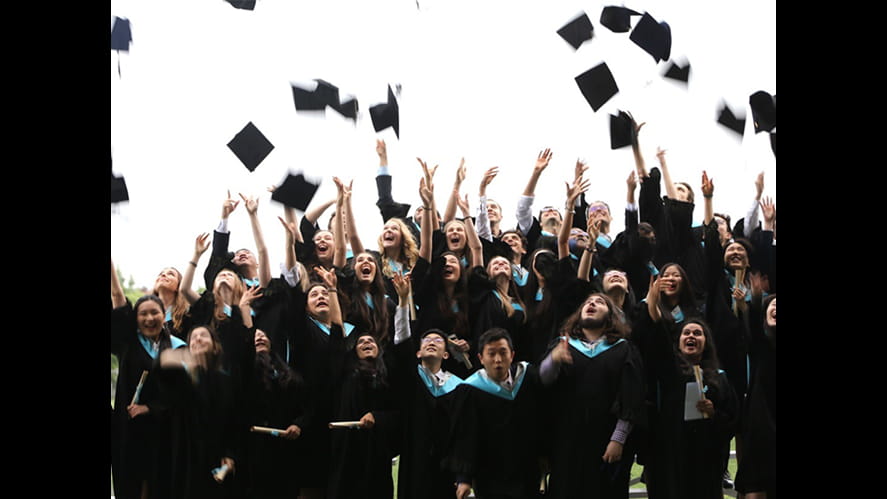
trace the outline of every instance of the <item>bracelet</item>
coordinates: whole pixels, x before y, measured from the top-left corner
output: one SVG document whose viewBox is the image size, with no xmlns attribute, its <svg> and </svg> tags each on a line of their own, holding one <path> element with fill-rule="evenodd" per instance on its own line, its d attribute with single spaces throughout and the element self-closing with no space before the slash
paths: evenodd
<svg viewBox="0 0 887 499">
<path fill-rule="evenodd" d="M 589 247 L 587 246 L 584 250 L 584 251 L 592 253 L 596 253 L 597 251 L 596 247 Z"/>
<path fill-rule="evenodd" d="M 197 263 L 193 261 L 191 261 L 188 263 L 196 268 L 197 267 Z"/>
<path fill-rule="evenodd" d="M 707 195 L 703 194 L 704 199 L 705 198 L 709 198 L 709 199 L 713 197 L 713 193 L 712 195 Z"/>
<path fill-rule="evenodd" d="M 425 206 L 423 204 L 422 208 L 423 206 L 423 209 L 427 210 L 431 210 L 432 208 L 433 207 Z"/>
</svg>

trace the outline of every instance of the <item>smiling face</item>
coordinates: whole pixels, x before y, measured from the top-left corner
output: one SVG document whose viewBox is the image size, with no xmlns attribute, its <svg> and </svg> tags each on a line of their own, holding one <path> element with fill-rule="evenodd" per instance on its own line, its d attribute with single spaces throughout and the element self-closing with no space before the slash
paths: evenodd
<svg viewBox="0 0 887 499">
<path fill-rule="evenodd" d="M 628 293 L 628 284 L 627 275 L 625 272 L 617 270 L 610 270 L 604 273 L 602 280 L 603 289 L 605 293 L 609 293 L 611 289 L 616 288 L 620 289 L 624 292 Z"/>
<path fill-rule="evenodd" d="M 355 347 L 355 349 L 358 359 L 374 359 L 378 357 L 379 353 L 379 348 L 374 338 L 370 335 L 363 335 L 358 338 Z"/>
<path fill-rule="evenodd" d="M 427 333 L 421 340 L 420 347 L 416 354 L 417 358 L 433 362 L 448 358 L 449 355 L 446 349 L 446 338 L 437 333 Z"/>
<path fill-rule="evenodd" d="M 148 338 L 156 338 L 160 333 L 165 320 L 165 314 L 160 304 L 153 300 L 146 300 L 140 303 L 136 311 L 136 319 L 138 328 L 142 335 Z"/>
<path fill-rule="evenodd" d="M 500 222 L 502 218 L 501 213 L 501 208 L 497 202 L 490 200 L 488 200 L 486 205 L 488 218 L 491 223 L 495 223 Z"/>
<path fill-rule="evenodd" d="M 455 283 L 459 281 L 462 269 L 460 261 L 455 255 L 448 254 L 444 256 L 445 260 L 444 266 L 442 271 L 444 275 L 442 275 L 444 282 L 451 283 Z"/>
<path fill-rule="evenodd" d="M 510 246 L 515 253 L 519 255 L 523 255 L 527 253 L 527 252 L 523 245 L 523 242 L 518 234 L 514 232 L 508 232 L 502 236 L 501 240 Z"/>
<path fill-rule="evenodd" d="M 158 275 L 155 281 L 154 289 L 156 293 L 161 290 L 171 291 L 176 292 L 178 289 L 181 277 L 177 270 L 171 267 L 163 269 Z"/>
<path fill-rule="evenodd" d="M 693 361 L 697 362 L 702 359 L 702 354 L 705 348 L 706 340 L 703 327 L 697 323 L 688 323 L 682 328 L 680 336 L 678 340 L 680 352 Z"/>
<path fill-rule="evenodd" d="M 773 298 L 768 305 L 765 314 L 765 320 L 768 327 L 776 327 L 776 298 Z"/>
<path fill-rule="evenodd" d="M 367 253 L 361 253 L 355 257 L 353 264 L 356 280 L 362 284 L 368 284 L 372 283 L 375 277 L 377 266 L 375 260 L 371 254 Z"/>
<path fill-rule="evenodd" d="M 515 352 L 511 349 L 507 340 L 503 338 L 485 344 L 481 353 L 478 354 L 479 359 L 489 377 L 494 380 L 500 382 L 506 380 L 512 363 L 514 358 Z"/>
<path fill-rule="evenodd" d="M 505 257 L 497 256 L 490 260 L 487 266 L 487 271 L 490 278 L 495 279 L 500 276 L 504 276 L 510 278 L 511 274 L 511 264 Z"/>
<path fill-rule="evenodd" d="M 266 352 L 264 353 L 270 352 L 270 341 L 266 334 L 260 329 L 256 329 L 254 340 L 255 349 L 256 353 Z"/>
<path fill-rule="evenodd" d="M 205 327 L 197 327 L 190 332 L 189 339 L 189 350 L 192 355 L 198 355 L 207 353 L 213 350 L 215 343 L 209 330 Z"/>
<path fill-rule="evenodd" d="M 319 285 L 315 285 L 309 289 L 306 304 L 306 310 L 308 314 L 316 318 L 326 318 L 329 313 L 329 293 L 325 286 Z"/>
<path fill-rule="evenodd" d="M 584 231 L 580 229 L 576 228 L 572 228 L 569 237 L 569 241 L 576 246 L 578 250 L 583 250 L 588 247 L 589 241 L 589 235 Z"/>
<path fill-rule="evenodd" d="M 234 256 L 231 261 L 239 268 L 242 267 L 254 267 L 258 265 L 257 260 L 255 256 L 250 250 L 246 249 L 241 249 L 234 253 Z"/>
<path fill-rule="evenodd" d="M 666 267 L 662 272 L 660 276 L 661 283 L 660 292 L 666 297 L 675 299 L 678 297 L 683 285 L 683 276 L 680 271 L 676 266 L 672 265 Z"/>
<path fill-rule="evenodd" d="M 463 251 L 467 243 L 467 237 L 463 223 L 461 221 L 453 220 L 446 224 L 444 231 L 448 250 L 459 253 Z"/>
<path fill-rule="evenodd" d="M 313 238 L 315 249 L 315 255 L 319 261 L 324 261 L 331 260 L 334 255 L 334 238 L 332 233 L 328 231 L 318 231 Z"/>
<path fill-rule="evenodd" d="M 231 290 L 236 289 L 237 283 L 239 281 L 239 277 L 233 271 L 225 269 L 218 272 L 214 281 L 214 290 L 218 291 L 219 290 L 226 287 Z"/>
<path fill-rule="evenodd" d="M 725 249 L 724 258 L 724 263 L 727 268 L 731 270 L 738 270 L 748 268 L 748 255 L 744 246 L 737 242 L 729 243 Z"/>
<path fill-rule="evenodd" d="M 379 238 L 379 244 L 382 249 L 396 248 L 400 248 L 402 243 L 403 237 L 401 230 L 401 226 L 397 223 L 395 221 L 389 220 L 384 226 Z"/>
</svg>

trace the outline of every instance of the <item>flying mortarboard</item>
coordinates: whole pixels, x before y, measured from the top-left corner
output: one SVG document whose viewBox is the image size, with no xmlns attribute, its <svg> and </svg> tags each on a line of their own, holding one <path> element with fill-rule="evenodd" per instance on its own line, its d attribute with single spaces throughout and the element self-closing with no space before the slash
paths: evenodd
<svg viewBox="0 0 887 499">
<path fill-rule="evenodd" d="M 354 120 L 356 120 L 359 107 L 358 106 L 358 102 L 356 98 L 351 98 L 344 102 L 331 107 L 335 110 L 347 118 Z"/>
<path fill-rule="evenodd" d="M 293 97 L 296 111 L 324 111 L 327 104 L 325 100 L 314 90 L 309 90 L 293 85 L 292 86 Z"/>
<path fill-rule="evenodd" d="M 271 199 L 278 202 L 301 211 L 305 211 L 319 188 L 319 183 L 315 184 L 306 180 L 302 172 L 295 175 L 288 173 L 282 184 L 275 189 L 272 194 Z"/>
<path fill-rule="evenodd" d="M 689 79 L 690 69 L 690 65 L 688 61 L 684 67 L 680 66 L 676 61 L 671 61 L 669 65 L 663 75 L 664 77 L 673 79 L 687 83 Z"/>
<path fill-rule="evenodd" d="M 250 172 L 254 171 L 257 167 L 268 155 L 274 148 L 273 144 L 266 138 L 252 122 L 249 122 L 227 145 Z"/>
<path fill-rule="evenodd" d="M 611 149 L 617 149 L 634 144 L 636 139 L 635 124 L 633 118 L 629 113 L 620 110 L 618 115 L 610 115 L 610 135 Z"/>
<path fill-rule="evenodd" d="M 574 50 L 578 49 L 584 42 L 593 38 L 593 26 L 587 15 L 583 13 L 559 29 L 557 33 L 574 48 Z"/>
<path fill-rule="evenodd" d="M 761 90 L 750 95 L 749 101 L 752 113 L 754 128 L 756 134 L 762 131 L 772 131 L 776 126 L 776 96 Z"/>
<path fill-rule="evenodd" d="M 595 112 L 617 93 L 619 89 L 611 72 L 605 62 L 603 62 L 584 73 L 576 77 L 575 80 L 585 98 Z"/>
<path fill-rule="evenodd" d="M 339 88 L 326 81 L 321 79 L 314 79 L 317 83 L 317 87 L 314 91 L 314 95 L 318 101 L 323 103 L 326 105 L 334 108 L 339 105 Z"/>
<path fill-rule="evenodd" d="M 651 16 L 645 12 L 641 19 L 632 31 L 629 38 L 636 44 L 652 56 L 657 63 L 661 60 L 668 60 L 670 56 L 671 44 L 671 33 L 670 28 L 666 22 L 658 22 Z"/>
<path fill-rule="evenodd" d="M 128 51 L 132 40 L 130 23 L 128 19 L 115 16 L 114 23 L 111 33 L 111 50 L 124 51 Z"/>
<path fill-rule="evenodd" d="M 734 114 L 734 113 L 725 102 L 720 108 L 717 122 L 735 132 L 741 136 L 744 134 L 745 124 L 745 118 L 743 113 Z"/>
<path fill-rule="evenodd" d="M 256 0 L 224 0 L 228 3 L 237 9 L 244 10 L 254 10 L 256 2 Z"/>
<path fill-rule="evenodd" d="M 630 31 L 630 16 L 635 15 L 640 15 L 640 13 L 622 6 L 606 6 L 602 11 L 600 19 L 600 23 L 615 33 L 624 33 Z"/>
<path fill-rule="evenodd" d="M 115 176 L 113 173 L 113 157 L 111 157 L 111 204 L 129 200 L 128 193 L 125 181 L 122 176 Z"/>
<path fill-rule="evenodd" d="M 399 108 L 398 103 L 392 90 L 390 84 L 388 87 L 388 99 L 387 103 L 374 105 L 369 109 L 373 125 L 376 133 L 388 127 L 393 127 L 396 135 L 399 139 Z"/>
</svg>

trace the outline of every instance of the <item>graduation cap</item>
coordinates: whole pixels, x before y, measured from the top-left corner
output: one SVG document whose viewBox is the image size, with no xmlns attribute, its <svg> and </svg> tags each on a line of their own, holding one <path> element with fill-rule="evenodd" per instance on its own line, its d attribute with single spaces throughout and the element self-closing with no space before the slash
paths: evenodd
<svg viewBox="0 0 887 499">
<path fill-rule="evenodd" d="M 227 145 L 250 172 L 254 171 L 257 167 L 267 156 L 274 148 L 273 144 L 266 138 L 252 122 L 249 122 Z"/>
<path fill-rule="evenodd" d="M 776 126 L 776 97 L 762 90 L 751 94 L 749 101 L 752 113 L 754 128 L 756 134 L 762 131 L 771 132 Z"/>
<path fill-rule="evenodd" d="M 356 98 L 352 98 L 344 102 L 331 107 L 335 110 L 347 118 L 349 118 L 356 121 L 358 110 L 358 102 Z"/>
<path fill-rule="evenodd" d="M 593 38 L 593 26 L 587 15 L 583 13 L 559 29 L 557 33 L 575 49 L 578 49 L 584 42 Z"/>
<path fill-rule="evenodd" d="M 630 31 L 630 16 L 635 15 L 640 15 L 640 13 L 622 6 L 606 6 L 602 11 L 600 19 L 600 23 L 615 33 L 624 33 Z"/>
<path fill-rule="evenodd" d="M 305 211 L 319 188 L 319 183 L 315 184 L 306 180 L 302 173 L 295 175 L 288 173 L 282 184 L 275 189 L 272 194 L 271 199 L 287 206 L 292 207 L 301 211 Z"/>
<path fill-rule="evenodd" d="M 641 19 L 632 31 L 629 38 L 636 44 L 652 56 L 657 63 L 661 60 L 668 60 L 670 56 L 671 42 L 671 33 L 670 28 L 666 22 L 658 22 L 651 16 L 645 12 Z"/>
<path fill-rule="evenodd" d="M 636 139 L 636 132 L 634 119 L 629 113 L 620 110 L 618 115 L 610 115 L 610 137 L 611 149 L 616 149 L 635 144 Z"/>
<path fill-rule="evenodd" d="M 111 50 L 124 51 L 128 51 L 132 40 L 130 24 L 128 19 L 115 16 L 114 23 L 111 33 Z"/>
<path fill-rule="evenodd" d="M 745 123 L 745 117 L 740 113 L 739 115 L 735 115 L 725 102 L 720 108 L 717 122 L 722 125 L 739 134 L 740 135 L 744 135 Z"/>
<path fill-rule="evenodd" d="M 393 91 L 388 84 L 388 99 L 387 103 L 374 105 L 369 109 L 374 128 L 376 132 L 392 126 L 396 135 L 399 139 L 399 107 Z"/>
<path fill-rule="evenodd" d="M 237 9 L 244 10 L 249 10 L 251 11 L 255 9 L 256 0 L 224 0 L 228 3 L 233 7 Z"/>
<path fill-rule="evenodd" d="M 576 77 L 575 80 L 585 98 L 595 112 L 617 93 L 619 89 L 611 72 L 605 62 L 603 62 L 596 66 Z"/>
<path fill-rule="evenodd" d="M 292 86 L 293 97 L 296 111 L 323 111 L 327 105 L 326 99 L 323 98 L 323 93 L 317 95 L 316 90 L 309 90 L 293 85 Z"/>
<path fill-rule="evenodd" d="M 339 105 L 339 89 L 334 85 L 321 79 L 314 79 L 317 83 L 317 87 L 314 91 L 315 98 L 319 102 L 321 102 L 330 107 L 334 107 Z"/>
<path fill-rule="evenodd" d="M 124 177 L 120 176 L 116 176 L 111 173 L 111 204 L 129 200 L 128 192 Z"/>
<path fill-rule="evenodd" d="M 671 61 L 665 71 L 663 75 L 664 77 L 673 79 L 687 83 L 689 79 L 690 69 L 690 65 L 688 61 L 685 66 L 681 67 L 677 62 Z"/>
</svg>

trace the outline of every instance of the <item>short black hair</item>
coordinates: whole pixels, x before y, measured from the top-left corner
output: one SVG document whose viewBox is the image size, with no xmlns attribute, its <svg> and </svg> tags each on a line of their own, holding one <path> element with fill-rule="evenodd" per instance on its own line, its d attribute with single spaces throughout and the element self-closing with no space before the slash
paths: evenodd
<svg viewBox="0 0 887 499">
<path fill-rule="evenodd" d="M 510 350 L 514 351 L 513 341 L 510 334 L 505 328 L 495 327 L 486 331 L 479 337 L 477 346 L 478 352 L 482 353 L 486 344 L 492 343 L 504 339 L 507 341 Z"/>
</svg>

